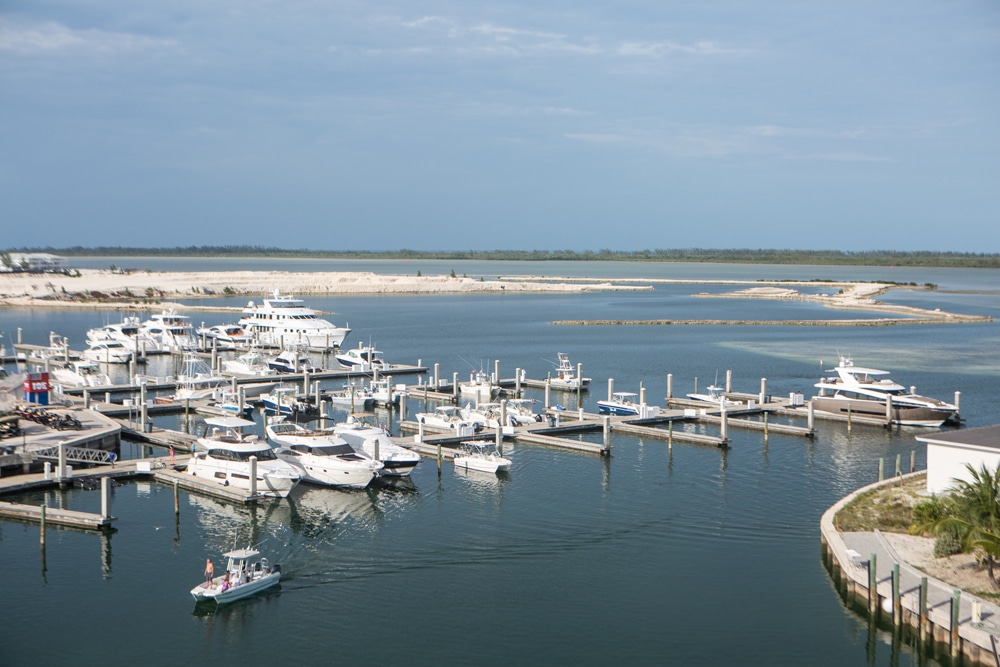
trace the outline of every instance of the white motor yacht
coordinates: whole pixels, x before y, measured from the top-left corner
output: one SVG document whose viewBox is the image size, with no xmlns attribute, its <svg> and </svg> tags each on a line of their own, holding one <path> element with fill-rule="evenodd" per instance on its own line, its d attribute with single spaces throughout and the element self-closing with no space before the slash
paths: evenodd
<svg viewBox="0 0 1000 667">
<path fill-rule="evenodd" d="M 155 341 L 158 350 L 165 351 L 193 350 L 197 344 L 193 326 L 188 316 L 178 314 L 173 308 L 153 315 L 141 325 L 141 331 Z"/>
<path fill-rule="evenodd" d="M 888 379 L 889 371 L 880 370 L 855 366 L 849 357 L 841 357 L 838 366 L 830 371 L 836 376 L 823 378 L 814 385 L 820 391 L 811 399 L 815 411 L 841 415 L 853 415 L 887 420 L 900 425 L 939 427 L 945 424 L 956 424 L 960 422 L 959 408 L 954 404 L 937 399 L 919 395 L 892 380 Z M 887 405 L 891 400 L 891 408 Z"/>
<path fill-rule="evenodd" d="M 277 446 L 276 453 L 279 458 L 299 470 L 304 480 L 317 484 L 355 488 L 364 488 L 383 470 L 383 464 L 356 450 L 340 435 L 330 430 L 311 430 L 293 422 L 274 420 L 265 428 L 268 438 Z"/>
<path fill-rule="evenodd" d="M 95 362 L 103 363 L 126 364 L 131 361 L 133 354 L 131 349 L 123 342 L 115 340 L 106 340 L 104 341 L 91 341 L 86 349 L 82 353 L 85 358 Z"/>
<path fill-rule="evenodd" d="M 254 422 L 236 417 L 211 417 L 205 419 L 206 428 L 211 427 L 211 431 L 196 441 L 196 449 L 184 470 L 189 474 L 220 484 L 250 491 L 251 457 L 256 457 L 256 492 L 263 496 L 286 497 L 299 481 L 302 474 L 291 465 L 279 459 L 269 444 L 254 434 L 244 434 L 243 429 L 254 426 Z"/>
<path fill-rule="evenodd" d="M 611 400 L 599 400 L 597 404 L 600 413 L 604 414 L 632 416 L 637 416 L 641 418 L 648 418 L 655 417 L 659 412 L 659 407 L 639 403 L 637 400 L 638 394 L 631 392 L 613 392 Z"/>
<path fill-rule="evenodd" d="M 470 379 L 468 383 L 460 383 L 459 387 L 462 398 L 477 403 L 487 403 L 492 400 L 494 387 L 492 386 L 490 377 L 484 370 L 470 372 Z"/>
<path fill-rule="evenodd" d="M 245 598 L 277 585 L 280 581 L 281 569 L 279 564 L 270 564 L 266 558 L 256 558 L 260 555 L 256 549 L 248 548 L 231 551 L 223 554 L 227 562 L 223 573 L 191 589 L 191 594 L 197 602 L 210 601 L 222 604 Z"/>
<path fill-rule="evenodd" d="M 571 364 L 567 353 L 557 353 L 558 359 L 555 370 L 555 376 L 549 379 L 550 386 L 555 389 L 575 391 L 579 389 L 586 389 L 591 382 L 591 378 L 577 378 L 577 369 Z"/>
<path fill-rule="evenodd" d="M 341 366 L 352 370 L 366 373 L 374 371 L 385 372 L 390 371 L 390 365 L 382 357 L 382 352 L 369 345 L 360 343 L 358 347 L 340 351 L 334 356 Z"/>
<path fill-rule="evenodd" d="M 267 363 L 267 359 L 258 349 L 251 349 L 235 358 L 236 359 L 222 360 L 222 368 L 225 373 L 232 375 L 248 377 L 269 377 L 277 375 L 277 371 L 269 367 Z"/>
<path fill-rule="evenodd" d="M 247 347 L 252 343 L 253 339 L 239 324 L 229 323 L 200 328 L 196 330 L 197 336 L 204 341 L 203 348 L 207 349 L 228 350 L 234 350 Z"/>
<path fill-rule="evenodd" d="M 349 328 L 336 326 L 330 322 L 317 316 L 313 310 L 304 306 L 303 301 L 275 290 L 273 297 L 265 299 L 257 306 L 252 300 L 245 309 L 239 323 L 253 338 L 262 344 L 273 347 L 282 347 L 298 342 L 312 349 L 328 349 L 339 347 L 350 331 Z"/>
<path fill-rule="evenodd" d="M 461 452 L 453 458 L 454 465 L 458 468 L 462 468 L 484 472 L 493 473 L 500 471 L 509 470 L 512 463 L 510 459 L 502 456 L 497 447 L 496 443 L 480 441 L 464 441 L 462 445 Z"/>
<path fill-rule="evenodd" d="M 50 375 L 54 383 L 61 385 L 66 388 L 97 387 L 111 386 L 112 382 L 109 376 L 101 371 L 99 365 L 95 362 L 87 360 L 77 360 L 69 362 L 66 366 L 51 368 Z"/>
<path fill-rule="evenodd" d="M 126 348 L 136 354 L 146 351 L 154 351 L 158 349 L 158 342 L 142 330 L 142 325 L 139 318 L 134 316 L 125 316 L 121 323 L 109 324 L 102 327 L 90 329 L 87 333 L 87 339 L 88 343 L 108 341 L 116 341 L 124 344 Z"/>
<path fill-rule="evenodd" d="M 333 430 L 357 451 L 361 452 L 382 463 L 384 467 L 380 474 L 384 476 L 408 476 L 420 461 L 419 454 L 396 444 L 385 430 L 368 421 L 368 415 L 360 412 L 349 416 L 346 422 L 337 424 Z"/>
<path fill-rule="evenodd" d="M 473 422 L 463 417 L 461 409 L 456 406 L 437 406 L 433 412 L 416 413 L 414 417 L 418 423 L 435 430 L 448 431 L 459 437 L 467 437 L 475 434 L 475 426 Z"/>
<path fill-rule="evenodd" d="M 278 373 L 293 373 L 312 372 L 317 370 L 308 354 L 301 349 L 301 346 L 291 346 L 285 348 L 283 351 L 267 360 L 267 367 Z"/>
<path fill-rule="evenodd" d="M 508 420 L 512 426 L 522 426 L 543 421 L 542 415 L 534 412 L 533 406 L 535 402 L 533 399 L 507 399 L 506 405 Z"/>
</svg>

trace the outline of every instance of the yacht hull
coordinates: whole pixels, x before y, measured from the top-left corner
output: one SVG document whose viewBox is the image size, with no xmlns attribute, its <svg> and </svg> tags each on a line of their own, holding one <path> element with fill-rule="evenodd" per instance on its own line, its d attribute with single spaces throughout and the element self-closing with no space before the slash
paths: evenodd
<svg viewBox="0 0 1000 667">
<path fill-rule="evenodd" d="M 825 413 L 846 416 L 850 415 L 875 419 L 885 420 L 887 410 L 885 401 L 868 400 L 830 396 L 825 397 L 817 396 L 812 399 L 814 410 Z M 891 421 L 900 425 L 934 427 L 939 427 L 950 422 L 957 422 L 958 418 L 957 411 L 950 409 L 939 409 L 923 406 L 899 406 L 894 404 L 891 411 Z"/>
</svg>

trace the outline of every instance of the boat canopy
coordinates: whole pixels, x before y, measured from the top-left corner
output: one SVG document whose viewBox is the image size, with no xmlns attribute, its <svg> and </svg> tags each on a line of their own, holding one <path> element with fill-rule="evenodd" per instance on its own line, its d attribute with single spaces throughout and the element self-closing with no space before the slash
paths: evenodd
<svg viewBox="0 0 1000 667">
<path fill-rule="evenodd" d="M 223 428 L 241 428 L 255 425 L 255 422 L 237 417 L 232 417 L 225 416 L 221 417 L 209 417 L 204 420 L 205 423 L 211 426 L 217 426 Z"/>
</svg>

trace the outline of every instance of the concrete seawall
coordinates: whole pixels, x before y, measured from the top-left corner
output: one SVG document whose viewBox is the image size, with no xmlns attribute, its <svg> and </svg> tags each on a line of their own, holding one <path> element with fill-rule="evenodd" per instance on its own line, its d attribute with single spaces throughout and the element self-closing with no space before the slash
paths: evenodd
<svg viewBox="0 0 1000 667">
<path fill-rule="evenodd" d="M 883 618 L 898 632 L 905 630 L 916 634 L 914 643 L 939 653 L 974 664 L 995 665 L 1000 664 L 995 648 L 1000 643 L 1000 607 L 958 590 L 945 582 L 929 577 L 909 564 L 901 562 L 899 556 L 881 533 L 842 533 L 836 529 L 836 515 L 853 500 L 869 491 L 926 475 L 925 470 L 885 480 L 859 489 L 837 502 L 824 513 L 820 522 L 824 562 L 840 591 L 845 594 L 849 602 L 867 610 L 871 620 L 878 622 Z M 875 572 L 871 572 L 870 563 L 874 554 L 876 563 Z M 873 579 L 876 584 L 872 592 L 870 583 Z"/>
</svg>

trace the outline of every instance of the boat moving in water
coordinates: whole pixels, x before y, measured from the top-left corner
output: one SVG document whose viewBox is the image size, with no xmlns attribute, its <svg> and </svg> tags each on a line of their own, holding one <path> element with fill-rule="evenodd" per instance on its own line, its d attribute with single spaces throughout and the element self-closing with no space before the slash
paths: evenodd
<svg viewBox="0 0 1000 667">
<path fill-rule="evenodd" d="M 811 399 L 815 411 L 840 415 L 851 415 L 884 419 L 900 425 L 938 427 L 947 424 L 958 424 L 960 420 L 959 409 L 957 405 L 937 399 L 919 395 L 887 377 L 888 371 L 855 366 L 850 358 L 842 356 L 837 367 L 831 370 L 837 376 L 823 378 L 814 385 L 820 392 Z"/>
<path fill-rule="evenodd" d="M 250 547 L 232 551 L 222 554 L 228 563 L 223 574 L 212 578 L 191 589 L 191 595 L 197 602 L 212 601 L 222 604 L 245 598 L 277 585 L 280 581 L 281 569 L 279 564 L 270 564 L 266 558 L 257 559 L 258 551 Z"/>
</svg>

